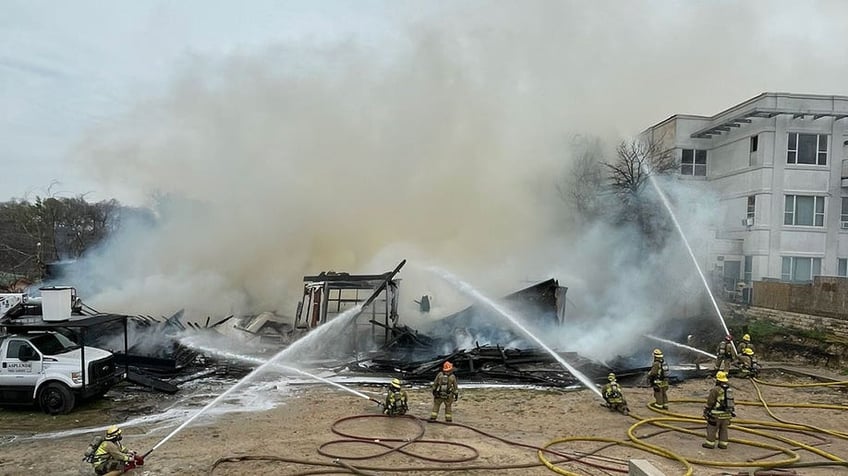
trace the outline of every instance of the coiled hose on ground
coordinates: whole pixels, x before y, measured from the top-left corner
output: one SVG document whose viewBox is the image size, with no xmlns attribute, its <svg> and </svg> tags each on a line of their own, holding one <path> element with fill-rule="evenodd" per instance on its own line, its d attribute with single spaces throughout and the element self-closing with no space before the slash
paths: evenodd
<svg viewBox="0 0 848 476">
<path fill-rule="evenodd" d="M 848 468 L 847 460 L 815 447 L 828 441 L 817 434 L 848 440 L 848 433 L 785 420 L 775 415 L 770 408 L 803 408 L 848 410 L 848 406 L 842 405 L 799 403 L 767 403 L 758 384 L 794 388 L 803 388 L 848 385 L 848 382 L 832 382 L 817 384 L 793 384 L 769 383 L 756 379 L 750 379 L 760 401 L 736 401 L 737 405 L 762 407 L 775 421 L 734 419 L 731 429 L 779 442 L 787 446 L 739 438 L 730 438 L 730 442 L 773 451 L 770 455 L 786 455 L 782 459 L 766 461 L 730 461 L 685 457 L 668 448 L 650 443 L 644 440 L 659 433 L 673 431 L 703 437 L 703 418 L 649 407 L 663 416 L 641 417 L 631 413 L 631 417 L 637 420 L 627 431 L 628 440 L 619 440 L 589 436 L 577 436 L 554 439 L 540 447 L 510 440 L 465 424 L 436 422 L 436 424 L 460 427 L 510 445 L 536 451 L 539 463 L 504 465 L 469 465 L 480 456 L 478 450 L 471 445 L 449 441 L 424 439 L 427 422 L 414 416 L 390 417 L 382 415 L 360 415 L 342 418 L 333 423 L 331 430 L 342 438 L 324 443 L 318 449 L 319 454 L 333 459 L 333 463 L 276 456 L 235 456 L 220 458 L 210 467 L 210 474 L 221 465 L 249 461 L 274 461 L 315 467 L 316 469 L 293 473 L 297 475 L 334 474 L 354 474 L 375 476 L 379 473 L 409 473 L 429 471 L 473 471 L 488 472 L 544 466 L 557 474 L 576 476 L 581 474 L 560 465 L 567 463 L 571 466 L 582 465 L 609 472 L 627 473 L 626 460 L 596 455 L 604 448 L 615 445 L 625 446 L 647 452 L 679 463 L 684 476 L 692 475 L 695 465 L 726 468 L 731 467 L 760 469 L 762 474 L 777 474 L 766 470 L 771 470 L 828 466 Z M 360 435 L 340 429 L 341 424 L 367 418 L 401 418 L 417 425 L 417 431 L 409 438 L 383 438 L 371 435 Z M 347 463 L 352 460 L 362 462 L 385 456 L 393 453 L 402 454 L 410 458 L 436 464 L 416 466 L 376 466 Z M 425 445 L 449 446 L 460 450 L 460 455 L 452 458 L 436 458 L 415 452 L 413 448 Z M 556 446 L 577 441 L 601 442 L 607 444 L 590 453 L 557 449 Z M 370 455 L 354 456 L 332 449 L 353 444 L 377 446 L 378 450 Z M 801 433 L 818 439 L 820 443 L 808 444 L 774 432 L 775 431 Z M 798 451 L 808 451 L 828 461 L 802 462 Z M 637 436 L 636 432 L 647 425 L 660 428 L 658 432 L 648 435 Z M 704 403 L 701 399 L 675 399 L 671 403 Z M 694 424 L 691 429 L 680 424 Z"/>
</svg>

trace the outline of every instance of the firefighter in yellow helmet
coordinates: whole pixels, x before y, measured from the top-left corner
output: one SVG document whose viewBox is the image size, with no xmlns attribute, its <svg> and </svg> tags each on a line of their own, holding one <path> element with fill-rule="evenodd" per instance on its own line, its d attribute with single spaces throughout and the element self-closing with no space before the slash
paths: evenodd
<svg viewBox="0 0 848 476">
<path fill-rule="evenodd" d="M 608 408 L 612 411 L 617 411 L 625 415 L 625 416 L 629 414 L 629 409 L 620 387 L 616 380 L 616 377 L 614 373 L 608 373 L 608 383 L 602 388 L 602 394 Z"/>
<path fill-rule="evenodd" d="M 738 355 L 740 356 L 744 355 L 744 351 L 747 347 L 753 349 L 751 343 L 751 338 L 749 334 L 744 334 L 741 340 L 738 345 Z"/>
<path fill-rule="evenodd" d="M 667 396 L 668 382 L 668 365 L 665 363 L 663 354 L 660 349 L 653 349 L 653 363 L 648 375 L 648 379 L 653 389 L 654 403 L 652 404 L 655 408 L 668 409 L 668 400 Z"/>
<path fill-rule="evenodd" d="M 390 416 L 405 415 L 408 410 L 408 405 L 407 392 L 402 389 L 401 381 L 395 377 L 390 383 L 384 405 L 383 413 Z"/>
<path fill-rule="evenodd" d="M 715 385 L 710 391 L 703 414 L 704 418 L 707 420 L 706 439 L 702 446 L 705 448 L 713 449 L 717 446 L 721 449 L 726 449 L 728 446 L 728 429 L 731 419 L 736 416 L 734 401 L 728 382 L 727 373 L 720 371 L 716 373 Z"/>
<path fill-rule="evenodd" d="M 113 425 L 108 427 L 104 438 L 95 451 L 92 460 L 93 469 L 97 475 L 117 476 L 134 468 L 144 464 L 143 457 L 123 446 L 121 442 L 122 438 L 122 431 L 118 426 Z"/>
<path fill-rule="evenodd" d="M 442 403 L 445 407 L 445 421 L 452 422 L 452 403 L 459 398 L 458 385 L 456 377 L 453 373 L 453 366 L 451 362 L 447 361 L 443 365 L 442 370 L 436 377 L 432 385 L 432 392 L 434 400 L 432 411 L 430 417 L 431 422 L 437 419 Z"/>
<path fill-rule="evenodd" d="M 741 372 L 743 378 L 756 378 L 760 368 L 753 351 L 752 347 L 746 347 L 741 353 L 738 360 Z"/>
</svg>

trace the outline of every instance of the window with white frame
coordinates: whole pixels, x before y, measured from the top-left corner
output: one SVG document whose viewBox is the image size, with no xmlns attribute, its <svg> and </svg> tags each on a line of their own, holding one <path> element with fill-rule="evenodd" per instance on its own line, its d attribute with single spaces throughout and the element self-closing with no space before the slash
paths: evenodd
<svg viewBox="0 0 848 476">
<path fill-rule="evenodd" d="M 837 267 L 837 276 L 844 277 L 848 277 L 848 258 L 838 258 Z"/>
<path fill-rule="evenodd" d="M 827 165 L 828 141 L 828 136 L 823 134 L 814 134 L 788 133 L 787 164 Z"/>
<path fill-rule="evenodd" d="M 681 175 L 696 176 L 706 176 L 707 168 L 707 150 L 689 149 L 682 149 L 681 166 Z"/>
<path fill-rule="evenodd" d="M 844 230 L 844 229 L 848 229 L 848 197 L 842 197 L 841 202 L 840 228 Z"/>
<path fill-rule="evenodd" d="M 781 279 L 785 281 L 811 281 L 813 277 L 821 274 L 821 258 L 795 257 L 782 257 Z"/>
<path fill-rule="evenodd" d="M 824 226 L 825 197 L 797 195 L 785 195 L 785 204 L 784 225 L 807 226 L 815 226 L 820 227 Z"/>
</svg>

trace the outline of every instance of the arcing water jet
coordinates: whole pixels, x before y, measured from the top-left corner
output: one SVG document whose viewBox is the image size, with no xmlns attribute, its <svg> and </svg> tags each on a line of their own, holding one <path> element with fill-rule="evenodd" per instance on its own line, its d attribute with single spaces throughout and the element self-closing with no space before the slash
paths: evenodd
<svg viewBox="0 0 848 476">
<path fill-rule="evenodd" d="M 653 174 L 646 171 L 651 183 L 669 214 L 675 227 L 679 234 L 703 284 L 726 335 L 731 335 L 706 278 L 689 243 L 675 214 L 668 199 L 659 186 Z"/>
<path fill-rule="evenodd" d="M 478 291 L 469 284 L 463 281 L 451 273 L 441 269 L 429 266 L 429 270 L 457 287 L 459 290 L 473 299 L 485 305 L 500 315 L 504 317 L 547 352 L 559 363 L 565 368 L 589 389 L 596 393 L 599 397 L 603 398 L 601 392 L 593 382 L 569 364 L 557 353 L 545 344 L 524 326 L 519 321 L 510 311 L 495 302 Z"/>
<path fill-rule="evenodd" d="M 305 345 L 306 342 L 310 343 L 337 327 L 342 326 L 361 312 L 361 306 L 356 306 L 339 315 L 329 322 L 317 328 L 312 332 L 300 339 L 290 346 L 276 354 L 272 358 L 252 371 L 247 375 L 195 413 L 170 433 L 157 443 L 146 453 L 142 456 L 145 458 L 151 453 L 170 439 L 211 408 L 258 375 L 270 366 L 275 365 L 277 361 L 282 360 L 287 356 Z"/>
<path fill-rule="evenodd" d="M 146 458 L 151 453 L 208 410 L 270 366 L 296 352 L 318 339 L 322 338 L 332 330 L 340 326 L 343 328 L 351 320 L 355 319 L 362 311 L 366 307 L 373 302 L 405 264 L 407 260 L 402 260 L 392 272 L 387 273 L 382 283 L 378 286 L 367 300 L 343 312 L 330 321 L 318 327 L 275 355 L 269 360 L 252 371 L 185 421 L 151 448 L 142 458 Z"/>
</svg>

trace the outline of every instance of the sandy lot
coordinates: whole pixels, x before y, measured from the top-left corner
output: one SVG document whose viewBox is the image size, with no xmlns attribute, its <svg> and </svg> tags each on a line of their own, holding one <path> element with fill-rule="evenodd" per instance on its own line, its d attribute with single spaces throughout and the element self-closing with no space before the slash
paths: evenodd
<svg viewBox="0 0 848 476">
<path fill-rule="evenodd" d="M 243 460 L 218 464 L 211 475 L 278 474 L 348 474 L 329 457 L 317 453 L 320 446 L 343 437 L 332 432 L 336 420 L 357 415 L 379 415 L 376 405 L 347 393 L 317 385 L 300 387 L 285 404 L 268 411 L 231 414 L 187 427 L 150 455 L 144 468 L 135 475 L 208 474 L 219 458 L 263 456 L 304 460 L 329 466 L 312 466 L 272 460 Z M 456 422 L 513 442 L 537 447 L 558 438 L 588 436 L 627 441 L 627 431 L 638 419 L 664 416 L 645 408 L 652 396 L 648 388 L 626 388 L 626 397 L 635 416 L 625 417 L 599 406 L 600 399 L 591 391 L 563 392 L 552 390 L 484 388 L 464 390 L 453 411 Z M 510 444 L 467 428 L 377 416 L 344 421 L 335 426 L 340 431 L 374 440 L 390 447 L 403 444 L 386 440 L 414 438 L 423 428 L 423 439 L 467 444 L 474 448 L 432 443 L 412 443 L 403 448 L 408 454 L 392 453 L 371 459 L 367 456 L 387 452 L 387 447 L 359 442 L 334 444 L 323 448 L 332 455 L 361 457 L 345 461 L 371 474 L 397 474 L 406 468 L 422 468 L 406 474 L 430 475 L 465 474 L 544 475 L 555 473 L 540 464 L 535 450 Z M 19 440 L 0 446 L 0 475 L 30 474 L 72 475 L 93 474 L 79 459 L 90 438 L 90 434 L 47 440 Z M 703 421 L 673 423 L 696 433 L 690 434 L 645 425 L 635 430 L 636 435 L 689 459 L 709 459 L 723 463 L 720 467 L 695 466 L 695 475 L 710 475 L 744 471 L 724 464 L 767 458 L 774 460 L 787 457 L 768 450 L 733 442 L 728 450 L 703 450 Z M 773 407 L 775 415 L 786 420 L 841 431 L 848 429 L 848 394 L 832 387 L 810 388 L 762 387 L 768 403 L 819 403 L 841 405 L 843 409 L 825 409 Z M 560 465 L 578 474 L 614 474 L 628 458 L 648 459 L 668 475 L 684 473 L 682 464 L 638 449 L 595 442 L 570 442 L 553 446 L 562 452 L 598 452 L 592 461 L 609 469 L 601 469 L 571 462 Z M 761 407 L 738 405 L 736 423 L 810 444 L 848 460 L 848 440 L 831 435 L 763 428 L 753 421 L 776 422 Z M 692 380 L 670 388 L 670 399 L 695 399 L 699 402 L 671 403 L 673 414 L 699 417 L 713 380 Z M 57 429 L 90 424 L 76 421 L 75 414 L 59 418 L 17 411 L 10 419 L 8 412 L 0 428 L 0 435 L 23 431 L 48 418 Z M 155 445 L 169 430 L 147 433 L 151 428 L 126 428 L 124 442 L 143 453 Z M 410 389 L 412 415 L 427 418 L 432 400 L 427 389 Z M 751 381 L 733 379 L 737 402 L 758 400 Z M 770 443 L 788 449 L 792 442 L 779 442 L 731 428 L 731 437 Z M 847 468 L 798 468 L 798 474 L 813 475 L 848 474 Z M 824 461 L 823 457 L 798 449 L 801 461 Z M 786 382 L 791 380 L 779 375 L 765 375 L 764 380 Z M 463 463 L 444 462 L 473 456 L 475 449 L 479 457 Z M 481 470 L 456 469 L 470 466 L 489 467 Z M 365 392 L 378 392 L 376 387 L 362 387 Z M 508 469 L 522 464 L 528 467 Z"/>
</svg>

